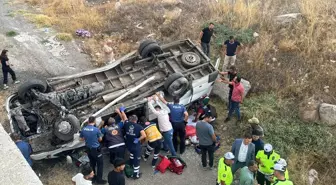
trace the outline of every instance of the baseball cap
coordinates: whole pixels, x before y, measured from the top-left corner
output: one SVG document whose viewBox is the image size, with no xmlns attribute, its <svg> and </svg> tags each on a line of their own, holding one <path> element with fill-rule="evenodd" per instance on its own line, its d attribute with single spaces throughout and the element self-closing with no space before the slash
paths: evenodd
<svg viewBox="0 0 336 185">
<path fill-rule="evenodd" d="M 224 154 L 224 158 L 230 160 L 234 159 L 235 157 L 232 152 L 228 152 Z"/>
<path fill-rule="evenodd" d="M 287 163 L 285 159 L 281 158 L 276 162 L 276 164 L 280 164 L 285 167 L 287 166 Z"/>
<path fill-rule="evenodd" d="M 266 145 L 265 143 L 264 150 L 266 152 L 271 152 L 273 149 L 272 145 L 268 143 Z"/>
<path fill-rule="evenodd" d="M 278 163 L 276 164 L 275 164 L 273 168 L 270 168 L 277 171 L 282 171 L 282 172 L 286 171 L 285 167 L 282 165 Z"/>
</svg>

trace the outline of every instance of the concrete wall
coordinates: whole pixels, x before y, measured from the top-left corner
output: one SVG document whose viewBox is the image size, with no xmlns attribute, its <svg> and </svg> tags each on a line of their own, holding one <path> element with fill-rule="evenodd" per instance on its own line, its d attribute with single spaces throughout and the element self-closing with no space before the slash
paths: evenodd
<svg viewBox="0 0 336 185">
<path fill-rule="evenodd" d="M 0 175 L 1 173 L 0 184 L 3 185 L 42 185 L 42 183 L 21 154 L 21 153 L 5 130 L 0 123 Z"/>
</svg>

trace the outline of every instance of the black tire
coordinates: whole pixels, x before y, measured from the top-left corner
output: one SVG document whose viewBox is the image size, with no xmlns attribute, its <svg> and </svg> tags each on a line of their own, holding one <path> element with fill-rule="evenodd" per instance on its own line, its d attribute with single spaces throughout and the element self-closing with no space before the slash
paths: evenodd
<svg viewBox="0 0 336 185">
<path fill-rule="evenodd" d="M 145 58 L 150 57 L 154 55 L 157 55 L 162 53 L 161 47 L 156 43 L 152 43 L 150 44 L 149 44 L 145 47 L 143 49 L 140 54 L 142 58 Z"/>
<path fill-rule="evenodd" d="M 200 56 L 193 52 L 187 52 L 183 54 L 182 55 L 181 57 L 182 65 L 187 68 L 191 68 L 196 66 L 200 64 L 201 61 Z"/>
<path fill-rule="evenodd" d="M 187 91 L 190 86 L 189 84 L 190 84 L 188 80 L 184 77 L 180 77 L 170 84 L 167 90 L 167 91 L 171 96 L 176 97 L 182 97 Z"/>
<path fill-rule="evenodd" d="M 168 90 L 168 88 L 172 83 L 173 82 L 177 79 L 185 76 L 181 73 L 174 73 L 170 75 L 169 75 L 167 79 L 164 84 L 165 91 L 166 90 Z"/>
<path fill-rule="evenodd" d="M 32 80 L 29 80 L 18 87 L 18 96 L 20 99 L 25 100 L 27 98 L 27 94 L 31 89 L 35 89 L 43 93 L 46 92 L 47 88 L 47 86 L 46 82 L 40 80 L 34 79 L 30 79 Z"/>
<path fill-rule="evenodd" d="M 141 53 L 145 47 L 149 45 L 149 44 L 156 43 L 156 41 L 152 40 L 145 40 L 141 42 L 138 49 L 138 53 L 141 54 Z"/>
<path fill-rule="evenodd" d="M 54 123 L 54 133 L 57 138 L 63 141 L 69 141 L 73 139 L 73 135 L 79 131 L 80 127 L 80 123 L 76 116 L 72 115 L 73 114 L 69 114 Z M 60 128 L 60 124 L 62 124 L 62 122 L 66 122 L 68 124 L 70 128 L 66 128 L 69 130 L 65 130 L 61 131 Z"/>
</svg>

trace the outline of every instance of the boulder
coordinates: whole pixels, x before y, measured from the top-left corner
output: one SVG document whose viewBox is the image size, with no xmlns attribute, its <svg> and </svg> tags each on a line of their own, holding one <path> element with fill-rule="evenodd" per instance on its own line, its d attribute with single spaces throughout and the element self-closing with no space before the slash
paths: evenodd
<svg viewBox="0 0 336 185">
<path fill-rule="evenodd" d="M 299 17 L 300 19 L 301 13 L 291 13 L 289 14 L 285 14 L 276 16 L 275 19 L 276 22 L 282 24 L 290 23 L 298 19 Z"/>
<path fill-rule="evenodd" d="M 314 122 L 319 120 L 319 105 L 320 103 L 316 100 L 314 98 L 310 98 L 302 103 L 301 104 L 299 107 L 299 116 L 302 121 L 307 122 Z"/>
<path fill-rule="evenodd" d="M 325 103 L 322 103 L 319 108 L 319 115 L 321 119 L 321 121 L 325 123 L 329 126 L 335 126 L 336 124 L 336 105 L 329 104 Z"/>
<path fill-rule="evenodd" d="M 228 84 L 226 84 L 222 82 L 218 82 L 216 81 L 212 90 L 211 94 L 217 96 L 223 100 L 224 102 L 228 103 L 229 89 Z M 251 88 L 251 86 L 250 82 L 244 79 L 241 79 L 241 83 L 243 84 L 244 88 L 244 98 L 248 92 Z"/>
</svg>

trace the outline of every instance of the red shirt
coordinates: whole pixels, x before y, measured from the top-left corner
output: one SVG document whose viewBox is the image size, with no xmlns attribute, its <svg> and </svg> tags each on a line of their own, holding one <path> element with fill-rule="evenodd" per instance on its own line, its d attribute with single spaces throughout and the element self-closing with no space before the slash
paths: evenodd
<svg viewBox="0 0 336 185">
<path fill-rule="evenodd" d="M 233 86 L 233 90 L 231 100 L 237 102 L 241 102 L 242 100 L 242 96 L 244 92 L 244 88 L 242 84 L 240 83 L 234 83 Z"/>
</svg>

